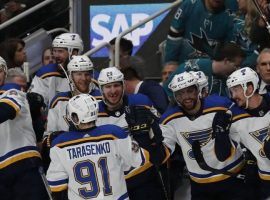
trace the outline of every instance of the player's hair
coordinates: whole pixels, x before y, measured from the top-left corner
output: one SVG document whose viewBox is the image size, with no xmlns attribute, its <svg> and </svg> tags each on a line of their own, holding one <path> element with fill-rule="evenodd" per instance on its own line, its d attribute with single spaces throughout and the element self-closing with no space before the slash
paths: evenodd
<svg viewBox="0 0 270 200">
<path fill-rule="evenodd" d="M 220 61 L 224 60 L 226 58 L 231 61 L 235 59 L 236 57 L 240 57 L 244 58 L 246 56 L 244 51 L 242 50 L 240 46 L 234 43 L 230 42 L 226 43 L 222 43 L 218 45 L 217 46 L 214 51 L 214 53 L 213 60 Z"/>
<path fill-rule="evenodd" d="M 131 67 L 127 67 L 127 68 L 121 70 L 121 71 L 124 75 L 124 80 L 142 80 L 142 79 L 138 73 L 135 69 Z"/>
<path fill-rule="evenodd" d="M 27 80 L 27 78 L 23 71 L 19 68 L 10 68 L 12 69 L 8 69 L 8 73 L 7 77 L 5 81 L 5 83 L 13 83 L 13 79 L 16 77 L 20 77 L 24 79 L 25 80 Z"/>
<path fill-rule="evenodd" d="M 129 55 L 131 56 L 132 55 L 133 47 L 132 41 L 129 40 L 124 38 L 121 38 L 120 41 L 120 49 L 124 52 L 125 52 Z M 116 38 L 114 38 L 109 42 L 111 45 L 115 45 Z"/>
</svg>

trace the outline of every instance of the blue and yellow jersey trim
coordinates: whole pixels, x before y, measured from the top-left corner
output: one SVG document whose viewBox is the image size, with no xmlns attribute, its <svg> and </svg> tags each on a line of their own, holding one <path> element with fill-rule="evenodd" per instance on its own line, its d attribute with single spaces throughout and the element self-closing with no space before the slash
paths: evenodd
<svg viewBox="0 0 270 200">
<path fill-rule="evenodd" d="M 184 115 L 184 113 L 180 111 L 181 112 L 177 111 L 179 112 L 174 112 L 166 117 L 166 118 L 161 121 L 161 124 L 165 125 L 166 124 L 172 120 L 178 118 L 185 116 Z M 202 114 L 202 115 L 207 114 L 213 112 L 221 111 L 225 111 L 229 109 L 228 108 L 220 106 L 216 106 L 218 107 L 214 107 L 203 109 Z"/>
<path fill-rule="evenodd" d="M 55 77 L 60 77 L 64 78 L 64 77 L 61 73 L 57 72 L 50 72 L 45 74 L 44 74 L 41 76 L 39 77 L 42 79 L 49 78 L 47 77 L 52 77 L 57 76 Z"/>
<path fill-rule="evenodd" d="M 190 172 L 189 171 L 190 177 L 194 182 L 201 183 L 210 183 L 217 182 L 230 178 L 230 176 L 228 175 L 212 173 L 201 175 L 203 174 L 198 174 Z M 240 158 L 226 167 L 222 169 L 233 173 L 239 173 L 243 168 L 245 164 L 243 157 L 240 157 Z"/>
<path fill-rule="evenodd" d="M 48 64 L 50 65 L 43 66 L 40 68 L 36 74 L 36 75 L 42 79 L 46 79 L 44 78 L 55 76 L 65 78 L 65 76 L 58 71 L 58 65 L 56 64 Z"/>
<path fill-rule="evenodd" d="M 161 124 L 165 125 L 166 124 L 170 121 L 174 119 L 179 118 L 183 116 L 184 116 L 183 112 L 175 112 L 177 113 L 172 113 L 174 114 L 170 115 L 164 119 L 161 123 Z"/>
<path fill-rule="evenodd" d="M 151 163 L 150 162 L 150 157 L 149 152 L 143 149 L 142 149 L 144 156 L 142 155 L 142 151 L 141 153 L 142 161 L 141 166 L 129 172 L 125 175 L 125 179 L 128 179 L 137 175 L 145 171 L 154 165 Z"/>
<path fill-rule="evenodd" d="M 25 147 L 24 147 L 11 151 L 3 156 L 0 157 L 0 169 L 2 169 L 8 166 L 24 159 L 30 158 L 33 157 L 37 157 L 41 158 L 40 154 L 38 151 L 37 147 L 33 146 L 27 146 Z"/>
<path fill-rule="evenodd" d="M 48 180 L 48 182 L 52 192 L 60 192 L 66 190 L 67 190 L 68 186 L 68 179 L 63 179 L 65 180 L 51 181 Z"/>
<path fill-rule="evenodd" d="M 16 103 L 18 102 L 12 98 L 6 97 L 2 97 L 4 98 L 0 99 L 0 103 L 4 103 L 7 104 L 13 108 L 16 112 L 16 114 L 18 114 L 21 108 L 20 104 Z"/>
<path fill-rule="evenodd" d="M 247 113 L 242 113 L 244 114 L 239 114 L 234 116 L 232 119 L 233 122 L 235 122 L 241 119 L 248 118 L 249 117 L 253 117 L 251 115 Z"/>
<path fill-rule="evenodd" d="M 58 143 L 53 146 L 56 146 L 60 148 L 63 148 L 69 146 L 85 143 L 90 142 L 96 142 L 106 140 L 112 140 L 119 139 L 118 137 L 112 134 L 109 134 L 100 136 L 92 137 L 92 136 L 90 137 L 82 138 L 74 140 L 62 142 L 63 143 Z"/>
<path fill-rule="evenodd" d="M 270 172 L 263 171 L 259 169 L 258 171 L 259 175 L 259 176 L 262 180 L 269 181 L 270 181 Z"/>
</svg>

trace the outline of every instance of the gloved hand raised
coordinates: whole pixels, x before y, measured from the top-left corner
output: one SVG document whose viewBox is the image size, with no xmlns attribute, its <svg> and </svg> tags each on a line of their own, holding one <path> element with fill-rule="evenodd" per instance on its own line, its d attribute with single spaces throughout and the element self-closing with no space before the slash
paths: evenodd
<svg viewBox="0 0 270 200">
<path fill-rule="evenodd" d="M 226 111 L 228 112 L 222 111 L 218 111 L 215 115 L 213 119 L 212 127 L 213 131 L 214 134 L 218 134 L 223 133 L 229 134 L 229 129 L 231 125 L 232 121 L 232 114 L 230 110 Z"/>
</svg>

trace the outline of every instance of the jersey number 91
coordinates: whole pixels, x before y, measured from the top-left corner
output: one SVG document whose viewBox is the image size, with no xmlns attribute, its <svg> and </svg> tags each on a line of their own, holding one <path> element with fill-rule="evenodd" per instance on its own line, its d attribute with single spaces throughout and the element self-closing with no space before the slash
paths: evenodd
<svg viewBox="0 0 270 200">
<path fill-rule="evenodd" d="M 100 188 L 98 178 L 96 171 L 96 170 L 100 170 L 102 175 L 102 179 L 104 187 L 103 188 L 104 196 L 107 196 L 112 194 L 112 188 L 110 185 L 109 173 L 107 165 L 107 159 L 106 157 L 102 157 L 97 162 L 98 166 L 96 166 L 96 164 L 90 160 L 86 160 L 78 162 L 74 165 L 73 171 L 74 171 L 75 180 L 82 185 L 89 184 L 90 186 L 90 190 L 85 187 L 80 188 L 78 189 L 79 193 L 80 196 L 87 199 L 97 197 L 100 192 Z"/>
</svg>

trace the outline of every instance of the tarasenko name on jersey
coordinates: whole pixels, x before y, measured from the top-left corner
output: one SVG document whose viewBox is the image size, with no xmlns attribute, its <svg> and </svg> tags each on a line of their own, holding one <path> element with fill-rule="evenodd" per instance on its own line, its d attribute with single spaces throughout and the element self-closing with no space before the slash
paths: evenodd
<svg viewBox="0 0 270 200">
<path fill-rule="evenodd" d="M 110 146 L 109 142 L 103 142 L 105 143 L 91 144 L 84 144 L 81 146 L 74 147 L 72 148 L 68 148 L 67 150 L 69 159 L 75 159 L 91 155 L 100 155 L 110 153 Z"/>
<path fill-rule="evenodd" d="M 161 3 L 157 4 L 141 4 L 119 5 L 90 5 L 90 39 L 91 49 L 103 42 L 108 42 L 113 38 L 118 36 L 122 32 L 153 14 L 169 5 L 169 3 Z M 133 54 L 137 52 L 137 51 L 143 44 L 166 16 L 169 13 L 167 12 L 141 26 L 125 36 L 127 39 L 132 40 L 134 47 Z M 100 57 L 104 57 L 108 56 L 107 48 L 104 48 L 99 51 L 93 56 Z"/>
</svg>

